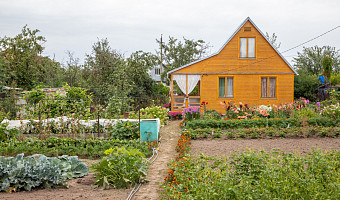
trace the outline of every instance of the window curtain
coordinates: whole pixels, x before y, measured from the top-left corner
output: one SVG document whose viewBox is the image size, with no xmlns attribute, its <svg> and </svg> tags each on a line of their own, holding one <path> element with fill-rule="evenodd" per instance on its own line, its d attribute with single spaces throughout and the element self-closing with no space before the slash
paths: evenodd
<svg viewBox="0 0 340 200">
<path fill-rule="evenodd" d="M 197 84 L 198 82 L 199 80 L 200 82 L 201 76 L 202 75 L 188 75 L 188 94 L 190 94 L 193 90 Z"/>
<path fill-rule="evenodd" d="M 276 97 L 276 78 L 269 78 L 269 97 Z"/>
<path fill-rule="evenodd" d="M 240 57 L 247 57 L 247 38 L 240 38 Z"/>
<path fill-rule="evenodd" d="M 219 97 L 225 97 L 225 78 L 219 78 Z"/>
<path fill-rule="evenodd" d="M 186 93 L 186 75 L 173 75 L 173 80 L 176 81 L 176 82 L 181 90 L 184 94 L 190 94 L 197 84 L 199 80 L 200 82 L 201 76 L 199 75 L 188 75 L 188 93 Z"/>
<path fill-rule="evenodd" d="M 228 77 L 227 80 L 227 97 L 233 97 L 233 78 L 232 77 Z"/>
<path fill-rule="evenodd" d="M 183 93 L 186 94 L 186 75 L 173 75 L 173 80 L 176 81 L 177 84 Z"/>
<path fill-rule="evenodd" d="M 255 56 L 255 38 L 248 38 L 248 57 L 250 58 L 254 58 Z"/>
<path fill-rule="evenodd" d="M 267 97 L 267 78 L 261 78 L 261 97 Z"/>
</svg>

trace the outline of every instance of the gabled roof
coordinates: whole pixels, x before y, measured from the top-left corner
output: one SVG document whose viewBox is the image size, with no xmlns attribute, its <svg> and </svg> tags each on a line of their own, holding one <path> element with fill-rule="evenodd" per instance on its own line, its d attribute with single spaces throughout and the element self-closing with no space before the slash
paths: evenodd
<svg viewBox="0 0 340 200">
<path fill-rule="evenodd" d="M 277 49 L 277 48 L 273 45 L 271 43 L 263 33 L 255 24 L 250 18 L 251 17 L 247 17 L 243 22 L 229 38 L 219 50 L 211 55 L 196 61 L 190 63 L 186 65 L 179 67 L 168 72 L 167 74 L 170 74 L 176 71 L 184 68 L 194 64 L 212 57 L 220 53 L 224 48 L 230 41 L 240 30 L 245 24 L 248 20 L 256 29 L 266 40 L 276 52 L 285 62 L 296 75 L 298 74 L 290 64 Z"/>
</svg>

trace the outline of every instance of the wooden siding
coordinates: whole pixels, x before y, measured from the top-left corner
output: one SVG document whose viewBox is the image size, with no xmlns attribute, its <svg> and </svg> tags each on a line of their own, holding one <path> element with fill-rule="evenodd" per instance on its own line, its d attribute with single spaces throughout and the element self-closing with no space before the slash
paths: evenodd
<svg viewBox="0 0 340 200">
<path fill-rule="evenodd" d="M 252 24 L 250 21 L 247 21 L 229 41 L 220 52 L 216 55 L 173 72 L 171 75 L 178 74 L 201 74 L 201 101 L 209 102 L 207 108 L 216 110 L 225 114 L 223 107 L 219 103 L 225 101 L 233 101 L 237 103 L 241 102 L 250 105 L 262 105 L 287 103 L 293 101 L 294 93 L 294 72 L 262 35 Z M 218 76 L 230 77 L 234 77 L 234 98 L 218 98 Z M 270 99 L 261 98 L 261 77 L 276 77 L 276 98 Z M 240 58 L 240 38 L 244 37 L 250 38 L 255 38 L 255 58 Z M 244 31 L 244 27 L 251 27 L 251 31 Z"/>
<path fill-rule="evenodd" d="M 252 27 L 251 32 L 244 32 L 242 27 L 221 51 L 219 54 L 179 70 L 175 71 L 174 74 L 181 73 L 249 73 L 295 73 L 286 63 L 276 52 L 267 41 L 266 39 L 262 37 L 261 33 L 257 31 L 253 25 L 249 21 L 243 26 L 248 27 Z M 255 38 L 255 59 L 239 58 L 239 45 L 241 37 L 251 37 Z"/>
<path fill-rule="evenodd" d="M 239 102 L 250 105 L 250 106 L 275 104 L 278 105 L 284 103 L 292 102 L 294 94 L 292 87 L 294 83 L 294 75 L 287 74 L 285 75 L 279 75 L 275 76 L 271 75 L 233 75 L 234 81 L 234 91 L 233 98 L 222 98 L 218 97 L 218 78 L 225 75 L 206 75 L 202 77 L 201 96 L 201 101 L 208 102 L 207 109 L 211 109 L 216 110 L 220 112 L 225 113 L 224 109 L 220 103 L 224 101 L 229 102 L 233 101 L 238 104 Z M 277 77 L 276 98 L 261 98 L 261 77 Z"/>
</svg>

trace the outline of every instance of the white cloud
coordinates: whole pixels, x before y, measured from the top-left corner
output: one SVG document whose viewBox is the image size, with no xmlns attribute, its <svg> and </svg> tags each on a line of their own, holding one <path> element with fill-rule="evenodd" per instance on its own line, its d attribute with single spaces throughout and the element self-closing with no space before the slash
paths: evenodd
<svg viewBox="0 0 340 200">
<path fill-rule="evenodd" d="M 55 56 L 60 62 L 65 55 L 66 50 L 74 51 L 76 56 L 83 60 L 85 53 L 90 53 L 92 44 L 99 38 L 108 38 L 112 47 L 128 55 L 133 52 L 139 50 L 154 52 L 157 47 L 155 40 L 162 34 L 166 37 L 170 35 L 179 38 L 183 36 L 189 39 L 202 39 L 214 46 L 212 51 L 219 49 L 222 45 L 246 17 L 250 16 L 263 32 L 275 33 L 282 44 L 280 50 L 285 50 L 339 25 L 340 12 L 338 10 L 340 4 L 339 0 L 327 0 L 323 1 L 309 0 L 288 0 L 284 1 L 272 0 L 246 0 L 234 1 L 212 0 L 208 1 L 198 0 L 165 0 L 161 1 L 153 0 L 118 0 L 110 1 L 101 0 L 93 1 L 87 0 L 83 1 L 65 0 L 54 1 L 38 0 L 17 0 L 13 1 L 0 1 L 0 18 L 1 36 L 13 36 L 19 33 L 22 27 L 27 23 L 31 29 L 40 29 L 41 33 L 47 39 L 45 55 Z M 340 49 L 339 29 L 307 45 L 330 45 Z M 297 55 L 295 50 L 284 55 Z"/>
</svg>

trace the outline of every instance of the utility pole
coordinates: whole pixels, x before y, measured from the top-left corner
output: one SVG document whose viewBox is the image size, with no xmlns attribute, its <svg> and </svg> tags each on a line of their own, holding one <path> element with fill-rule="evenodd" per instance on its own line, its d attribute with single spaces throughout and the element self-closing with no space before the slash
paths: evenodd
<svg viewBox="0 0 340 200">
<path fill-rule="evenodd" d="M 160 44 L 161 57 L 160 72 L 160 76 L 162 74 L 163 70 L 163 65 L 162 67 L 163 60 L 162 45 L 162 35 L 161 33 Z M 162 78 L 161 81 L 162 83 Z"/>
</svg>

